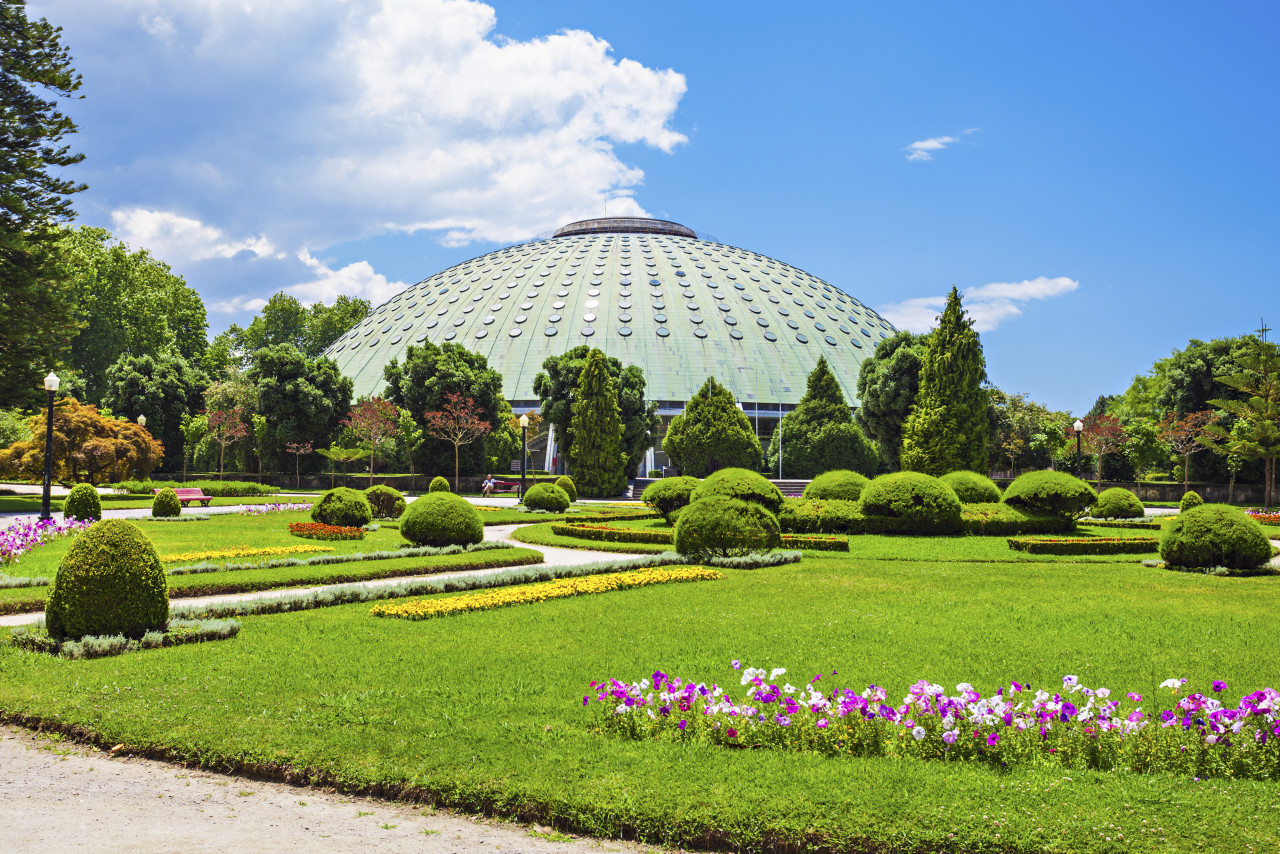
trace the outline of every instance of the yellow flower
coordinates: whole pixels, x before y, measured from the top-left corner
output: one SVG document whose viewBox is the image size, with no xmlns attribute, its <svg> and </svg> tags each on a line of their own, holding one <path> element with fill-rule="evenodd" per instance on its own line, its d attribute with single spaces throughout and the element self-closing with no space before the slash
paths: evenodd
<svg viewBox="0 0 1280 854">
<path fill-rule="evenodd" d="M 336 551 L 335 547 L 316 545 L 300 545 L 294 546 L 267 548 L 237 548 L 203 552 L 188 552 L 160 556 L 161 562 L 188 562 L 200 560 L 216 560 L 226 558 L 254 556 L 263 556 Z"/>
</svg>

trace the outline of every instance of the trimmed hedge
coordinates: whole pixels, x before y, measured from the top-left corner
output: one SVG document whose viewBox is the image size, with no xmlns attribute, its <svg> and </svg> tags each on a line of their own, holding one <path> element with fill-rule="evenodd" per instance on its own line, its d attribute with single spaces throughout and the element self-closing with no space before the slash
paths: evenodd
<svg viewBox="0 0 1280 854">
<path fill-rule="evenodd" d="M 156 494 L 152 502 L 151 515 L 156 518 L 167 518 L 180 516 L 182 508 L 181 504 L 174 490 L 166 487 Z"/>
<path fill-rule="evenodd" d="M 675 528 L 674 544 L 677 552 L 695 559 L 704 556 L 731 557 L 766 551 L 776 548 L 781 544 L 781 535 L 776 516 L 760 504 L 722 495 L 712 495 L 695 500 L 682 510 Z"/>
<path fill-rule="evenodd" d="M 374 485 L 364 490 L 364 495 L 370 506 L 373 518 L 384 519 L 397 519 L 404 513 L 406 506 L 402 493 L 391 487 L 384 485 Z"/>
<path fill-rule="evenodd" d="M 787 498 L 778 517 L 782 530 L 787 533 L 828 533 L 852 535 L 915 533 L 906 519 L 864 515 L 855 501 L 817 501 Z M 963 532 L 971 535 L 1000 536 L 1063 533 L 1074 529 L 1074 522 L 1062 517 L 1037 515 L 1003 504 L 969 504 L 961 507 L 961 524 Z"/>
<path fill-rule="evenodd" d="M 690 476 L 681 476 L 658 480 L 646 487 L 641 497 L 645 504 L 655 509 L 670 523 L 674 523 L 672 515 L 690 503 L 693 493 L 701 483 L 698 479 Z"/>
<path fill-rule="evenodd" d="M 1182 512 L 1166 530 L 1160 542 L 1160 556 L 1167 564 L 1183 567 L 1224 567 L 1230 569 L 1252 569 L 1268 562 L 1272 556 L 1272 549 L 1268 538 L 1261 526 L 1239 509 L 1228 505 L 1207 504 Z"/>
<path fill-rule="evenodd" d="M 77 519 L 87 521 L 97 521 L 102 519 L 101 501 L 98 493 L 94 487 L 88 484 L 78 484 L 69 491 L 68 496 L 64 499 L 63 510 L 64 519 Z"/>
<path fill-rule="evenodd" d="M 973 471 L 962 470 L 951 472 L 942 476 L 940 480 L 952 488 L 962 504 L 987 503 L 997 503 L 1002 499 L 999 487 L 990 478 Z"/>
<path fill-rule="evenodd" d="M 443 476 L 436 476 L 431 481 L 429 485 L 428 492 L 432 493 L 437 492 L 452 492 L 449 482 Z"/>
<path fill-rule="evenodd" d="M 1080 524 L 1095 527 L 1152 530 L 1161 530 L 1161 524 L 1157 521 L 1147 521 L 1135 519 L 1102 519 L 1085 518 L 1078 520 Z"/>
<path fill-rule="evenodd" d="M 554 484 L 540 483 L 529 488 L 524 497 L 523 502 L 526 507 L 535 510 L 544 510 L 552 512 L 563 512 L 568 508 L 571 502 L 569 495 L 562 489 Z"/>
<path fill-rule="evenodd" d="M 1142 503 L 1130 490 L 1120 487 L 1113 487 L 1102 492 L 1090 511 L 1091 515 L 1103 519 L 1134 519 L 1143 517 L 1145 512 Z"/>
<path fill-rule="evenodd" d="M 870 480 L 862 474 L 849 470 L 832 470 L 819 475 L 812 480 L 803 493 L 804 499 L 819 500 L 828 500 L 857 501 Z"/>
<path fill-rule="evenodd" d="M 451 545 L 468 545 L 480 542 L 485 534 L 479 511 L 466 500 L 452 493 L 436 492 L 420 497 L 411 504 L 401 519 L 400 532 L 408 540 L 418 546 L 426 545 L 437 547 Z"/>
<path fill-rule="evenodd" d="M 1009 537 L 1008 542 L 1009 548 L 1030 554 L 1079 555 L 1143 554 L 1158 551 L 1158 542 L 1155 537 L 1105 538 L 1062 538 L 1046 539 Z"/>
<path fill-rule="evenodd" d="M 569 497 L 571 503 L 578 501 L 578 494 L 573 480 L 568 475 L 563 475 L 557 478 L 554 485 L 562 489 Z"/>
<path fill-rule="evenodd" d="M 193 480 L 182 482 L 149 479 L 140 481 L 136 480 L 121 481 L 111 486 L 114 491 L 131 495 L 151 496 L 155 489 L 170 488 L 200 488 L 205 495 L 216 497 L 242 497 L 276 495 L 279 491 L 277 488 L 249 481 L 223 480 Z"/>
<path fill-rule="evenodd" d="M 1010 536 L 1034 534 L 1053 534 L 1073 531 L 1076 526 L 1074 520 L 1060 516 L 1035 514 L 1020 508 L 1001 503 L 966 504 L 962 508 L 962 523 L 966 533 L 983 536 Z"/>
<path fill-rule="evenodd" d="M 1027 473 L 1017 478 L 1005 489 L 1004 502 L 1037 514 L 1056 515 L 1074 519 L 1080 516 L 1099 499 L 1093 488 L 1083 481 L 1062 472 L 1052 471 L 1036 471 Z"/>
<path fill-rule="evenodd" d="M 860 504 L 864 516 L 880 516 L 903 520 L 906 533 L 933 534 L 959 533 L 962 529 L 961 503 L 953 490 L 938 479 L 920 472 L 903 471 L 881 476 L 872 481 L 863 492 Z"/>
<path fill-rule="evenodd" d="M 609 527 L 605 525 L 591 525 L 563 523 L 551 525 L 552 533 L 556 535 L 603 542 L 657 544 L 673 544 L 675 532 L 664 530 L 651 530 Z M 785 547 L 823 551 L 849 551 L 849 546 L 847 537 L 831 537 L 781 534 L 781 544 Z"/>
<path fill-rule="evenodd" d="M 784 497 L 778 487 L 756 472 L 741 468 L 725 468 L 717 471 L 706 478 L 693 493 L 691 502 L 714 496 L 722 496 L 754 503 L 775 514 L 780 510 Z"/>
<path fill-rule="evenodd" d="M 1182 497 L 1179 504 L 1179 508 L 1180 512 L 1185 512 L 1196 507 L 1203 506 L 1205 502 L 1195 491 L 1188 491 Z"/>
<path fill-rule="evenodd" d="M 310 515 L 313 521 L 337 527 L 361 527 L 370 523 L 373 517 L 372 509 L 364 494 L 357 490 L 344 487 L 340 487 L 324 493 L 312 508 Z"/>
</svg>

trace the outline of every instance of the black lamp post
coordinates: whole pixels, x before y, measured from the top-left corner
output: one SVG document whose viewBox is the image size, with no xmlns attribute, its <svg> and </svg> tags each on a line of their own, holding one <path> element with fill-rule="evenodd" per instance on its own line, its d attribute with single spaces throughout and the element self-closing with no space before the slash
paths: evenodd
<svg viewBox="0 0 1280 854">
<path fill-rule="evenodd" d="M 1077 419 L 1073 426 L 1075 430 L 1077 438 L 1077 445 L 1076 462 L 1075 477 L 1081 478 L 1081 440 L 1084 427 L 1082 420 Z"/>
<path fill-rule="evenodd" d="M 50 507 L 51 499 L 53 422 L 54 397 L 61 381 L 52 371 L 44 379 L 44 386 L 48 396 L 45 465 L 42 502 L 41 520 L 47 520 L 51 519 Z"/>
<path fill-rule="evenodd" d="M 527 414 L 520 416 L 519 422 L 522 433 L 521 481 L 520 489 L 521 503 L 525 492 L 525 487 L 527 460 L 527 429 L 529 422 Z"/>
</svg>

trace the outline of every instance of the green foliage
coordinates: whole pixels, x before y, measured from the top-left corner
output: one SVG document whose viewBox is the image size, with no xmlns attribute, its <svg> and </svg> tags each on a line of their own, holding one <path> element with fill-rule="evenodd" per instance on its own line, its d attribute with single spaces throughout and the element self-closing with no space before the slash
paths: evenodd
<svg viewBox="0 0 1280 854">
<path fill-rule="evenodd" d="M 769 450 L 768 471 L 777 473 L 780 453 L 782 458 L 782 476 L 790 478 L 811 478 L 823 472 L 838 469 L 847 469 L 873 475 L 879 466 L 879 457 L 874 443 L 865 437 L 856 425 L 839 384 L 824 357 L 820 356 L 817 364 L 808 377 L 806 391 L 796 409 L 786 414 L 775 429 Z"/>
<path fill-rule="evenodd" d="M 404 513 L 400 527 L 401 535 L 416 545 L 439 546 L 458 545 L 462 546 L 478 543 L 483 539 L 483 524 L 477 509 L 464 499 L 449 492 L 434 492 L 415 500 Z"/>
<path fill-rule="evenodd" d="M 803 494 L 805 499 L 826 500 L 838 500 L 856 502 L 860 497 L 863 490 L 871 480 L 856 471 L 842 470 L 832 470 L 819 475 L 806 487 Z"/>
<path fill-rule="evenodd" d="M 174 490 L 166 487 L 156 494 L 152 502 L 151 515 L 155 517 L 175 517 L 181 514 L 182 506 Z"/>
<path fill-rule="evenodd" d="M 224 480 L 192 480 L 183 482 L 147 479 L 149 480 L 125 480 L 112 485 L 114 491 L 131 495 L 152 495 L 155 489 L 170 488 L 198 488 L 206 495 L 216 497 L 240 497 L 277 495 L 279 491 L 277 488 L 251 481 Z"/>
<path fill-rule="evenodd" d="M 78 639 L 86 635 L 121 635 L 138 640 L 148 632 L 163 629 L 170 615 L 167 581 L 154 547 L 137 526 L 122 520 L 98 521 L 75 538 L 60 563 L 46 607 L 46 625 L 50 637 L 57 639 Z"/>
<path fill-rule="evenodd" d="M 743 501 L 720 493 L 694 499 L 680 514 L 675 527 L 674 543 L 676 551 L 694 560 L 707 556 L 730 557 L 767 551 L 781 546 L 781 532 L 775 515 L 758 503 Z"/>
<path fill-rule="evenodd" d="M 859 371 L 857 393 L 861 403 L 854 420 L 867 437 L 876 442 L 882 464 L 891 470 L 899 469 L 903 427 L 918 395 L 920 371 L 930 338 L 929 334 L 918 335 L 904 330 L 878 342 L 872 357 L 863 361 Z"/>
<path fill-rule="evenodd" d="M 1171 566 L 1198 568 L 1225 567 L 1229 569 L 1252 569 L 1269 561 L 1272 555 L 1270 543 L 1262 527 L 1238 508 L 1217 504 L 1205 504 L 1182 511 L 1165 531 L 1160 543 L 1161 559 Z"/>
<path fill-rule="evenodd" d="M 981 503 L 998 503 L 1001 499 L 1000 489 L 990 478 L 976 472 L 963 470 L 948 473 L 939 479 L 953 489 L 962 504 Z"/>
<path fill-rule="evenodd" d="M 720 495 L 758 504 L 775 515 L 782 506 L 783 496 L 779 488 L 757 472 L 739 468 L 725 468 L 717 471 L 706 478 L 695 490 L 691 500 L 696 501 L 711 496 Z"/>
<path fill-rule="evenodd" d="M 31 434 L 28 416 L 16 409 L 0 409 L 0 448 L 5 448 L 17 442 L 28 438 Z"/>
<path fill-rule="evenodd" d="M 1070 555 L 1092 555 L 1143 554 L 1157 552 L 1158 542 L 1155 537 L 1081 538 L 1056 538 L 1048 539 L 1011 537 L 1008 541 L 1009 548 L 1031 554 Z"/>
<path fill-rule="evenodd" d="M 406 506 L 405 500 L 399 491 L 389 486 L 383 485 L 375 485 L 364 490 L 364 495 L 370 506 L 374 519 L 398 519 L 404 513 Z"/>
<path fill-rule="evenodd" d="M 448 480 L 441 476 L 436 476 L 431 480 L 428 491 L 433 493 L 436 492 L 451 492 L 451 489 Z"/>
<path fill-rule="evenodd" d="M 562 489 L 554 484 L 538 483 L 528 489 L 523 500 L 524 505 L 533 510 L 543 510 L 553 512 L 562 512 L 568 508 L 571 502 L 568 494 Z"/>
<path fill-rule="evenodd" d="M 273 295 L 245 329 L 233 325 L 214 340 L 225 353 L 223 357 L 228 364 L 248 365 L 258 350 L 282 344 L 292 345 L 311 360 L 319 357 L 328 346 L 369 313 L 369 301 L 344 295 L 339 295 L 331 307 L 317 301 L 309 309 L 293 296 L 281 292 Z"/>
<path fill-rule="evenodd" d="M 139 414 L 146 417 L 146 429 L 163 444 L 168 469 L 178 467 L 186 451 L 182 421 L 203 407 L 203 391 L 210 381 L 199 369 L 193 369 L 184 357 L 175 350 L 168 350 L 155 355 L 124 355 L 106 370 L 103 403 L 117 414 L 135 420 Z"/>
<path fill-rule="evenodd" d="M 1185 512 L 1188 510 L 1204 505 L 1204 500 L 1193 490 L 1185 493 L 1182 497 L 1179 503 L 1179 508 L 1180 512 Z"/>
<path fill-rule="evenodd" d="M 911 470 L 878 476 L 863 490 L 860 502 L 861 512 L 868 516 L 880 516 L 903 520 L 909 533 L 953 533 L 961 530 L 961 503 L 953 489 L 934 477 Z"/>
<path fill-rule="evenodd" d="M 615 496 L 625 491 L 627 483 L 627 458 L 622 449 L 622 426 L 615 385 L 608 372 L 603 352 L 594 348 L 589 354 L 576 388 L 572 405 L 571 428 L 575 437 L 569 456 L 571 468 L 585 498 Z M 571 500 L 576 496 L 576 491 L 570 494 Z"/>
<path fill-rule="evenodd" d="M 675 416 L 669 424 L 662 448 L 683 474 L 695 476 L 706 475 L 726 466 L 757 470 L 762 460 L 760 444 L 745 413 L 738 409 L 730 392 L 711 377 L 688 402 L 683 413 Z"/>
<path fill-rule="evenodd" d="M 326 358 L 308 359 L 297 348 L 286 343 L 260 349 L 253 355 L 253 365 L 246 377 L 256 388 L 257 410 L 265 419 L 266 435 L 258 438 L 265 458 L 263 463 L 281 465 L 286 459 L 285 444 L 311 442 L 314 447 L 328 446 L 339 432 L 341 422 L 351 409 L 352 380 L 342 375 L 334 362 Z"/>
<path fill-rule="evenodd" d="M 1006 488 L 1004 498 L 1005 503 L 1037 513 L 1061 516 L 1072 519 L 1078 518 L 1099 499 L 1097 494 L 1089 484 L 1063 472 L 1051 471 L 1037 471 L 1021 475 Z"/>
<path fill-rule="evenodd" d="M 340 487 L 324 493 L 313 506 L 310 514 L 313 521 L 329 525 L 343 527 L 361 527 L 370 523 L 373 517 L 372 508 L 364 493 L 354 489 Z"/>
<path fill-rule="evenodd" d="M 700 483 L 698 479 L 690 476 L 682 476 L 660 479 L 646 487 L 641 497 L 645 504 L 657 510 L 669 524 L 673 522 L 672 514 L 689 504 L 693 493 Z"/>
<path fill-rule="evenodd" d="M 1090 515 L 1104 519 L 1132 519 L 1144 516 L 1144 508 L 1141 501 L 1130 490 L 1120 487 L 1113 487 L 1102 492 L 1090 511 Z"/>
<path fill-rule="evenodd" d="M 1046 469 L 1051 465 L 1056 455 L 1064 450 L 1069 442 L 1065 428 L 1072 420 L 1067 412 L 1053 411 L 1027 398 L 1025 394 L 1007 394 L 998 388 L 991 386 L 988 390 L 988 470 L 1025 471 L 1029 469 Z"/>
<path fill-rule="evenodd" d="M 102 518 L 101 502 L 97 490 L 91 485 L 82 483 L 75 486 L 70 490 L 64 502 L 63 507 L 64 518 L 96 521 Z"/>
<path fill-rule="evenodd" d="M 577 501 L 578 497 L 576 487 L 572 478 L 566 475 L 562 475 L 555 480 L 555 485 L 564 490 L 569 497 L 571 502 Z"/>
</svg>

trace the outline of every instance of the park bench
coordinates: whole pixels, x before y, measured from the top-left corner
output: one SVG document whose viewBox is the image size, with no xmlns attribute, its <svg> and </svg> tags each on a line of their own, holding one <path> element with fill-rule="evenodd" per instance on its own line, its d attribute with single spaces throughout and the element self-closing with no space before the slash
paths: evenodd
<svg viewBox="0 0 1280 854">
<path fill-rule="evenodd" d="M 213 496 L 205 495 L 200 488 L 181 488 L 173 490 L 181 504 L 184 507 L 193 502 L 198 502 L 205 506 L 209 506 Z M 158 494 L 162 489 L 153 489 L 153 493 Z"/>
<path fill-rule="evenodd" d="M 506 492 L 517 491 L 520 485 L 519 481 L 508 481 L 495 479 L 495 484 L 492 492 Z"/>
</svg>

